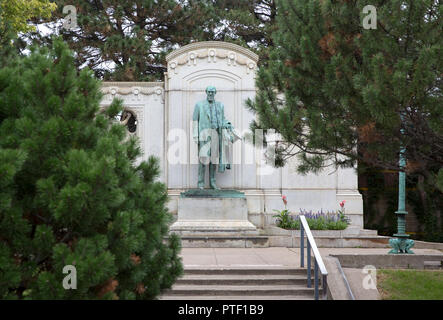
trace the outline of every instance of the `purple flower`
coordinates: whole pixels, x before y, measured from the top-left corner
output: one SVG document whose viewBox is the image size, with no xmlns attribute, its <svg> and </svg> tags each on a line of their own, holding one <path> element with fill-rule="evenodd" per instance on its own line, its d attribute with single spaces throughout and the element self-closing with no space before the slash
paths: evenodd
<svg viewBox="0 0 443 320">
<path fill-rule="evenodd" d="M 323 219 L 327 221 L 336 222 L 340 221 L 340 214 L 333 211 L 329 212 L 331 211 L 324 212 L 323 209 L 315 213 L 311 210 L 308 211 L 300 208 L 300 215 L 304 215 L 307 219 L 317 220 L 319 219 Z"/>
</svg>

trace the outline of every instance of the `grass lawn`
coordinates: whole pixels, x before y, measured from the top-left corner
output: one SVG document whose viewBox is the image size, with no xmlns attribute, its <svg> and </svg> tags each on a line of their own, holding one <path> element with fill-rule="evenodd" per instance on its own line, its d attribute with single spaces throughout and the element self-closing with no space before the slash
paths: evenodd
<svg viewBox="0 0 443 320">
<path fill-rule="evenodd" d="M 384 269 L 380 270 L 377 270 L 377 287 L 381 295 L 382 299 L 387 300 L 443 300 L 443 271 L 407 270 L 391 270 Z"/>
</svg>

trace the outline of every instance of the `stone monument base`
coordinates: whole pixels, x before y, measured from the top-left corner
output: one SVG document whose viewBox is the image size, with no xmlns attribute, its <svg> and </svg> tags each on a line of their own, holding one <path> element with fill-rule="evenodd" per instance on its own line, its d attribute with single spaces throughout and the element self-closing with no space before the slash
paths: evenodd
<svg viewBox="0 0 443 320">
<path fill-rule="evenodd" d="M 170 227 L 170 231 L 182 235 L 227 235 L 258 235 L 259 231 L 248 219 L 248 214 L 247 201 L 244 193 L 234 190 L 192 189 L 181 193 L 178 203 L 178 214 L 177 221 Z"/>
</svg>

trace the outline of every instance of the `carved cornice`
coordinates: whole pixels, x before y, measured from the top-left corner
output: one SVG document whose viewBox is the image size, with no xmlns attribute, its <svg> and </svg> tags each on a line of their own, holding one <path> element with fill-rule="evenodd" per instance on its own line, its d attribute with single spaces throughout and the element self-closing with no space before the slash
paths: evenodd
<svg viewBox="0 0 443 320">
<path fill-rule="evenodd" d="M 246 67 L 246 73 L 248 74 L 256 69 L 257 65 L 258 57 L 255 53 L 247 49 L 232 43 L 213 41 L 206 42 L 200 42 L 191 44 L 178 49 L 167 56 L 168 66 L 167 75 L 169 79 L 174 74 L 178 74 L 178 67 L 183 65 L 192 66 L 196 66 L 199 59 L 200 60 L 207 59 L 207 63 L 216 63 L 221 60 L 226 61 L 228 66 L 235 66 L 240 65 Z"/>
<path fill-rule="evenodd" d="M 164 89 L 164 82 L 103 82 L 101 90 L 104 95 L 109 94 L 113 95 L 113 96 L 117 94 L 122 95 L 126 95 L 133 94 L 136 96 L 140 95 L 138 94 L 147 95 L 155 94 L 163 97 Z"/>
<path fill-rule="evenodd" d="M 123 81 L 116 81 L 112 82 L 104 81 L 102 83 L 102 87 L 105 87 L 117 85 L 123 87 L 130 87 L 135 86 L 146 87 L 150 87 L 163 86 L 163 82 L 161 81 L 155 82 L 151 82 Z"/>
<path fill-rule="evenodd" d="M 205 48 L 207 53 L 211 49 L 223 49 L 227 51 L 232 51 L 235 53 L 239 53 L 245 56 L 250 59 L 256 64 L 259 58 L 257 54 L 254 53 L 250 50 L 236 44 L 220 41 L 205 41 L 201 42 L 195 42 L 184 46 L 170 53 L 166 56 L 166 60 L 168 63 L 172 60 L 190 51 L 200 51 Z M 206 53 L 206 58 L 208 55 Z"/>
</svg>

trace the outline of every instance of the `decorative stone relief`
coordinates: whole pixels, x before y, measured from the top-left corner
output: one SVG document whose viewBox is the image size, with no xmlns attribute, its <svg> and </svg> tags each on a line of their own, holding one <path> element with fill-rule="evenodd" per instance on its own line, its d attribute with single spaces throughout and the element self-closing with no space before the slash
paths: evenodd
<svg viewBox="0 0 443 320">
<path fill-rule="evenodd" d="M 111 101 L 115 98 L 122 96 L 133 95 L 131 99 L 133 101 L 139 102 L 143 100 L 142 96 L 151 95 L 155 95 L 154 98 L 155 101 L 164 101 L 164 84 L 155 82 L 146 83 L 140 82 L 132 82 L 134 83 L 127 82 L 115 83 L 119 85 L 114 87 L 114 83 L 110 82 L 105 82 L 102 88 L 102 92 L 104 95 L 104 101 Z"/>
<path fill-rule="evenodd" d="M 177 61 L 171 61 L 169 64 L 169 69 L 172 70 L 173 73 L 176 74 L 178 73 L 177 66 Z M 171 72 L 170 70 L 169 73 Z"/>
<path fill-rule="evenodd" d="M 255 70 L 256 66 L 257 65 L 253 62 L 249 62 L 247 66 L 246 72 L 247 72 L 248 75 L 250 72 Z"/>
<path fill-rule="evenodd" d="M 196 65 L 197 63 L 197 56 L 196 52 L 190 52 L 188 55 L 188 66 L 192 65 Z"/>
<path fill-rule="evenodd" d="M 229 65 L 237 66 L 236 65 L 236 54 L 233 52 L 229 52 L 227 59 L 228 66 Z"/>
<path fill-rule="evenodd" d="M 208 61 L 209 62 L 214 62 L 215 64 L 216 60 L 216 50 L 214 49 L 208 49 L 208 55 L 207 53 Z"/>
<path fill-rule="evenodd" d="M 228 66 L 245 66 L 246 70 L 246 74 L 249 74 L 256 69 L 257 66 L 258 56 L 252 53 L 248 50 L 237 45 L 229 43 L 224 43 L 223 47 L 218 47 L 221 46 L 219 42 L 209 41 L 207 42 L 194 43 L 182 48 L 191 47 L 195 47 L 194 50 L 188 51 L 179 49 L 168 55 L 166 58 L 168 62 L 168 79 L 170 79 L 173 74 L 178 74 L 180 66 L 186 65 L 189 66 L 197 66 L 199 61 L 200 60 L 207 59 L 207 63 L 216 63 L 220 60 L 225 60 Z M 207 45 L 214 45 L 214 47 L 206 48 L 201 48 Z M 179 53 L 183 50 L 182 54 Z"/>
</svg>

